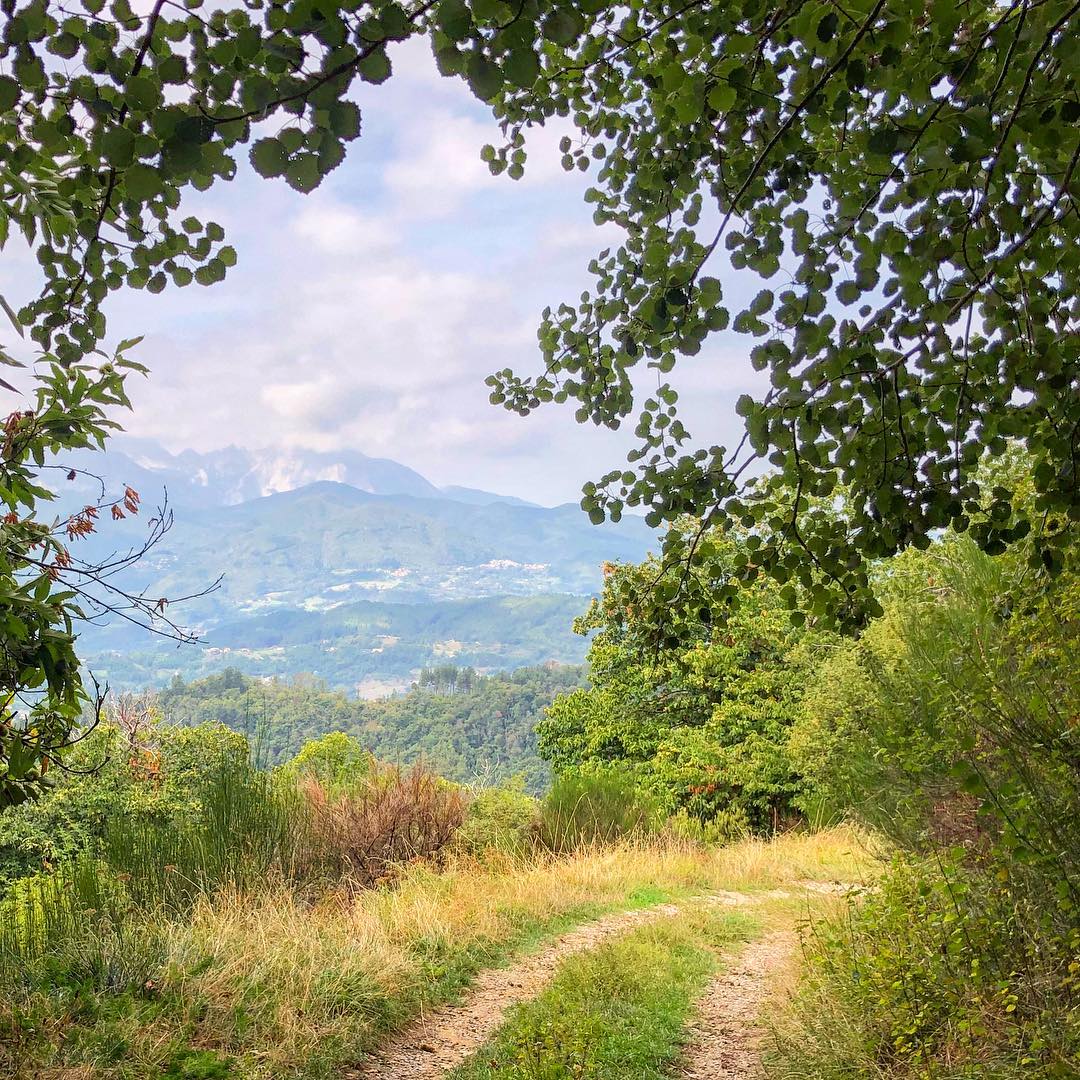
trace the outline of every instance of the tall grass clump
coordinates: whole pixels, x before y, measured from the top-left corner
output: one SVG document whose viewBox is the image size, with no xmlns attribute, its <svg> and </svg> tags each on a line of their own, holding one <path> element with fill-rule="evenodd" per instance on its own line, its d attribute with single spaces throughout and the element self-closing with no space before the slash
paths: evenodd
<svg viewBox="0 0 1080 1080">
<path fill-rule="evenodd" d="M 630 775 L 615 770 L 598 770 L 587 772 L 565 772 L 557 775 L 549 792 L 541 805 L 539 824 L 540 839 L 547 848 L 556 852 L 567 852 L 584 845 L 610 843 L 623 838 L 645 834 L 656 828 L 662 818 L 659 800 L 641 788 Z"/>
<path fill-rule="evenodd" d="M 163 958 L 161 934 L 135 909 L 120 880 L 95 858 L 81 855 L 52 872 L 20 880 L 0 901 L 0 989 L 10 994 L 37 986 L 91 986 L 114 992 L 144 985 Z"/>
<path fill-rule="evenodd" d="M 306 822 L 324 864 L 337 870 L 339 875 L 358 887 L 369 885 L 397 866 L 413 860 L 432 857 L 449 844 L 466 817 L 465 793 L 419 765 L 406 769 L 394 766 L 374 768 L 356 784 L 333 787 L 310 775 L 301 780 L 299 790 L 307 807 Z"/>
<path fill-rule="evenodd" d="M 184 910 L 199 896 L 211 895 L 227 887 L 241 892 L 257 890 L 276 880 L 302 884 L 320 877 L 326 869 L 308 806 L 299 790 L 247 765 L 232 769 L 214 769 L 198 786 L 194 807 L 187 813 L 167 821 L 119 820 L 109 824 L 102 842 L 103 862 L 122 879 L 134 903 L 139 907 Z"/>
</svg>

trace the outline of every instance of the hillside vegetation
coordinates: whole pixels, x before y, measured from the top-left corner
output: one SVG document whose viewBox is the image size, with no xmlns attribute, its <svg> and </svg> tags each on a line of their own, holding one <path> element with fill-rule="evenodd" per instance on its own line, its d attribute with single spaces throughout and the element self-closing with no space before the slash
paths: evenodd
<svg viewBox="0 0 1080 1080">
<path fill-rule="evenodd" d="M 52 796 L 3 819 L 0 847 L 9 857 L 27 835 L 18 826 L 34 816 L 59 843 L 42 872 L 7 861 L 9 880 L 0 923 L 0 1060 L 7 1075 L 27 1078 L 83 1068 L 107 1077 L 331 1077 L 416 1013 L 458 993 L 479 971 L 585 918 L 717 888 L 759 890 L 806 878 L 849 876 L 862 872 L 861 840 L 848 830 L 710 850 L 663 831 L 600 829 L 568 846 L 557 801 L 539 803 L 514 789 L 468 792 L 425 772 L 382 766 L 344 735 L 320 739 L 271 774 L 252 769 L 244 737 L 212 723 L 181 729 L 153 723 L 134 730 L 104 725 L 80 745 L 79 764 L 108 759 L 97 783 L 64 782 Z M 552 853 L 543 840 L 543 826 L 564 838 L 563 853 Z M 609 821 L 602 801 L 592 805 L 597 827 Z"/>
<path fill-rule="evenodd" d="M 406 693 L 377 700 L 362 700 L 328 688 L 319 680 L 299 676 L 291 680 L 254 680 L 231 668 L 218 675 L 189 683 L 177 678 L 153 702 L 168 722 L 183 726 L 216 721 L 250 737 L 258 759 L 274 766 L 295 755 L 307 740 L 336 731 L 354 736 L 380 759 L 411 764 L 421 760 L 446 778 L 463 783 L 498 783 L 520 775 L 528 791 L 538 795 L 547 786 L 550 768 L 537 756 L 535 726 L 556 695 L 584 684 L 584 668 L 550 665 L 481 677 L 471 669 L 447 664 L 421 670 L 418 683 Z"/>
<path fill-rule="evenodd" d="M 177 675 L 196 680 L 231 666 L 258 677 L 286 677 L 310 672 L 337 690 L 377 692 L 408 688 L 417 669 L 451 660 L 460 665 L 498 671 L 550 662 L 580 664 L 587 646 L 569 630 L 573 619 L 589 601 L 581 595 L 544 595 L 500 596 L 426 604 L 358 600 L 322 612 L 284 608 L 222 622 L 200 643 L 177 650 L 172 642 L 147 643 L 144 636 L 134 645 L 127 630 L 116 639 L 107 631 L 90 639 L 92 668 L 119 689 L 163 688 Z"/>
<path fill-rule="evenodd" d="M 704 921 L 692 912 L 560 967 L 551 989 L 509 1015 L 479 1059 L 459 1062 L 464 1078 L 488 1062 L 505 1077 L 671 1075 L 702 983 L 728 945 L 808 908 L 794 894 L 808 880 L 823 893 L 804 935 L 804 964 L 764 1052 L 778 1078 L 924 1080 L 1073 1076 L 1080 1057 L 1080 870 L 1072 821 L 1080 807 L 1077 761 L 1079 577 L 1074 561 L 1048 575 L 1022 546 L 991 556 L 964 533 L 951 532 L 874 568 L 880 614 L 856 637 L 789 613 L 800 604 L 799 587 L 752 579 L 742 584 L 739 607 L 673 611 L 666 639 L 629 595 L 668 572 L 655 561 L 608 567 L 604 592 L 576 627 L 591 636 L 588 669 L 545 667 L 488 677 L 450 663 L 423 670 L 410 693 L 376 702 L 351 698 L 310 679 L 258 682 L 236 671 L 113 703 L 108 721 L 84 733 L 43 795 L 0 815 L 2 895 L 0 1053 L 15 1076 L 86 1066 L 102 1077 L 330 1077 L 430 1004 L 455 996 L 482 969 L 572 923 L 618 908 L 735 889 L 760 893 L 771 915 L 742 924 Z M 742 564 L 753 536 L 711 534 L 701 549 L 701 572 L 720 577 Z M 836 898 L 832 882 L 869 879 L 874 887 Z M 587 991 L 608 985 L 621 1013 Z"/>
</svg>

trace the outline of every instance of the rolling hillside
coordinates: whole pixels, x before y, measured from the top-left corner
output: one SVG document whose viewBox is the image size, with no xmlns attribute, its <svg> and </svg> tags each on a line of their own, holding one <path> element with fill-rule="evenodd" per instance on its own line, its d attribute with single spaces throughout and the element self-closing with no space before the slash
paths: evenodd
<svg viewBox="0 0 1080 1080">
<path fill-rule="evenodd" d="M 201 644 L 179 648 L 117 618 L 82 630 L 83 650 L 94 671 L 115 686 L 160 685 L 177 673 L 196 678 L 230 664 L 263 676 L 312 672 L 337 687 L 373 693 L 405 686 L 418 668 L 448 658 L 489 671 L 547 662 L 580 663 L 586 645 L 569 627 L 599 587 L 603 562 L 641 559 L 654 537 L 640 519 L 628 518 L 616 526 L 593 527 L 575 505 L 547 508 L 465 487 L 441 491 L 406 467 L 361 455 L 265 457 L 239 450 L 171 455 L 139 442 L 123 453 L 83 457 L 75 465 L 102 477 L 111 491 L 130 483 L 141 491 L 145 510 L 137 517 L 104 526 L 98 534 L 80 543 L 79 555 L 102 558 L 119 547 L 141 543 L 155 499 L 166 490 L 175 516 L 171 531 L 119 583 L 152 596 L 170 598 L 197 593 L 220 578 L 219 586 L 206 595 L 169 609 L 171 616 L 201 633 Z M 81 472 L 62 493 L 62 506 L 79 505 L 93 495 L 90 478 Z M 294 482 L 299 486 L 264 493 L 267 486 Z M 329 474 L 350 478 L 354 483 L 324 478 Z"/>
</svg>

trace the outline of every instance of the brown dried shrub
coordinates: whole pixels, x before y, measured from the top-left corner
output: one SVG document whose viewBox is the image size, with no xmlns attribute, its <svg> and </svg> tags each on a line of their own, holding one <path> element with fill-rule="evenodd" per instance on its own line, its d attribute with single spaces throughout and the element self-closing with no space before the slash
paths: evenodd
<svg viewBox="0 0 1080 1080">
<path fill-rule="evenodd" d="M 345 876 L 358 886 L 367 886 L 386 876 L 392 869 L 414 859 L 432 857 L 450 841 L 463 822 L 467 805 L 462 791 L 418 764 L 406 770 L 388 765 L 375 770 L 362 784 L 334 790 L 312 776 L 301 781 L 301 789 L 309 804 L 314 835 L 324 860 L 337 863 Z"/>
</svg>

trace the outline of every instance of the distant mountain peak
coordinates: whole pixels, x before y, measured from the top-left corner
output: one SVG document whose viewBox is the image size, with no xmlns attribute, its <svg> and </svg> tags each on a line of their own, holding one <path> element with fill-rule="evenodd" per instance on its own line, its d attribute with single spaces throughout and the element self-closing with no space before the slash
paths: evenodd
<svg viewBox="0 0 1080 1080">
<path fill-rule="evenodd" d="M 121 435 L 112 441 L 106 454 L 84 451 L 66 455 L 63 461 L 105 479 L 109 487 L 130 483 L 151 503 L 166 489 L 174 506 L 229 506 L 277 493 L 293 491 L 321 481 L 340 484 L 374 495 L 405 495 L 423 498 L 442 499 L 482 506 L 497 503 L 532 506 L 524 500 L 461 486 L 437 487 L 416 471 L 391 459 L 372 457 L 355 450 L 320 451 L 297 447 L 244 448 L 232 445 L 209 451 L 187 449 L 174 453 L 152 440 Z M 81 499 L 98 486 L 88 475 L 83 483 L 66 489 Z"/>
</svg>

